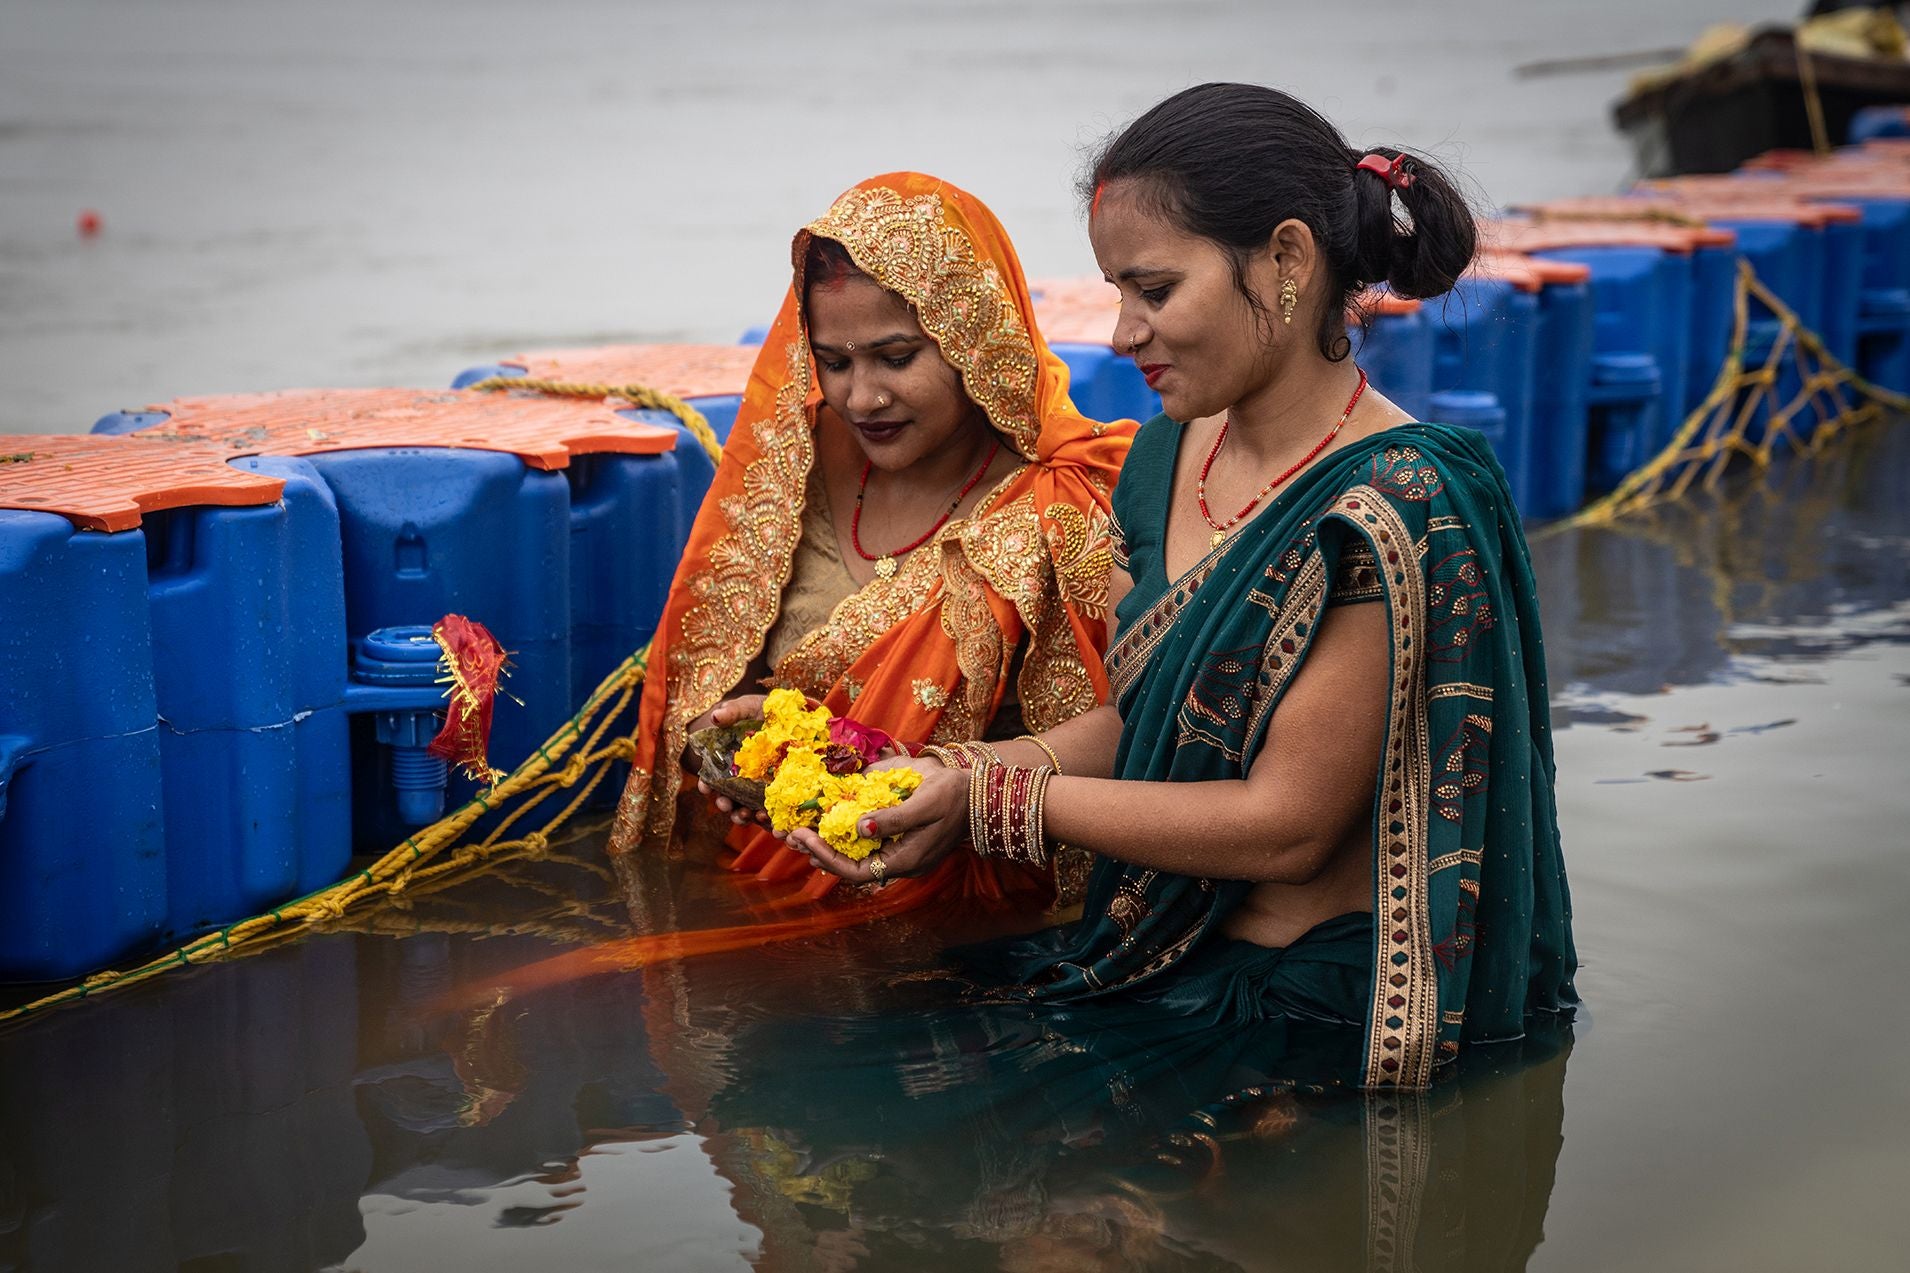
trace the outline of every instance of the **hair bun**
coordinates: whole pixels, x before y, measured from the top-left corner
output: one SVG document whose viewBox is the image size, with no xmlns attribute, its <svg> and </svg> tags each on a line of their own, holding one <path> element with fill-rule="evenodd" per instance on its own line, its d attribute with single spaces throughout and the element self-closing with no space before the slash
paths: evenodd
<svg viewBox="0 0 1910 1273">
<path fill-rule="evenodd" d="M 1403 191 L 1411 186 L 1415 180 L 1411 166 L 1412 157 L 1404 152 L 1397 152 L 1389 156 L 1378 150 L 1371 150 L 1361 155 L 1354 165 L 1356 174 L 1361 171 L 1374 173 L 1395 191 Z"/>
<path fill-rule="evenodd" d="M 1096 193 L 1112 182 L 1132 182 L 1151 208 L 1184 230 L 1220 246 L 1230 257 L 1236 287 L 1262 322 L 1272 323 L 1266 302 L 1247 285 L 1249 263 L 1283 221 L 1296 218 L 1310 228 L 1325 263 L 1327 301 L 1318 310 L 1317 345 L 1324 357 L 1336 361 L 1348 355 L 1345 308 L 1369 284 L 1385 282 L 1401 295 L 1426 299 L 1450 288 L 1471 261 L 1477 237 L 1470 209 L 1451 181 L 1429 161 L 1390 147 L 1350 148 L 1338 129 L 1309 106 L 1278 90 L 1251 84 L 1211 83 L 1188 88 L 1158 103 L 1109 141 L 1082 180 L 1082 200 L 1092 208 Z"/>
<path fill-rule="evenodd" d="M 1409 298 L 1431 298 L 1450 290 L 1469 265 L 1476 249 L 1476 227 L 1470 208 L 1449 179 L 1435 164 L 1396 148 L 1375 147 L 1354 160 L 1353 186 L 1357 228 L 1354 273 L 1365 282 L 1385 282 L 1394 293 Z"/>
</svg>

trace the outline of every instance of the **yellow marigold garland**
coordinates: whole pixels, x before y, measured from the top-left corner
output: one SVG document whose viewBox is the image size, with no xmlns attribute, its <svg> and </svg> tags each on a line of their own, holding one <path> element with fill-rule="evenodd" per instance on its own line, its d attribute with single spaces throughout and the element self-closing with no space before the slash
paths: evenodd
<svg viewBox="0 0 1910 1273">
<path fill-rule="evenodd" d="M 867 813 L 899 804 L 919 785 L 920 775 L 911 769 L 864 771 L 861 766 L 869 757 L 833 739 L 828 709 L 809 707 L 801 693 L 780 688 L 766 696 L 763 725 L 737 749 L 733 763 L 740 776 L 766 781 L 765 808 L 776 831 L 785 833 L 801 827 L 815 829 L 825 842 L 850 859 L 860 860 L 879 847 L 880 840 L 860 835 L 856 827 Z M 832 772 L 831 761 L 839 768 L 846 763 L 855 765 L 847 772 Z"/>
</svg>

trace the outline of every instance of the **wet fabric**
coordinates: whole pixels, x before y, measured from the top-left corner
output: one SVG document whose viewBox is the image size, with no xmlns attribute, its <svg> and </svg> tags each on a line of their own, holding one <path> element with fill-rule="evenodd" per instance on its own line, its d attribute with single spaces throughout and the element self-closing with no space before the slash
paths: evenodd
<svg viewBox="0 0 1910 1273">
<path fill-rule="evenodd" d="M 1558 1090 L 1570 1032 L 1548 1017 L 1520 1042 L 1469 1049 L 1460 1064 L 1475 1119 L 1455 1083 L 1433 1092 L 1356 1092 L 1363 1024 L 1329 1018 L 1365 1010 L 1373 917 L 1349 914 L 1323 923 L 1283 950 L 1221 939 L 1191 954 L 1175 978 L 1157 978 L 1127 995 L 1070 1003 L 957 999 L 970 982 L 925 982 L 930 1007 L 765 1021 L 741 1032 L 701 1113 L 722 1129 L 718 1161 L 751 1210 L 772 1198 L 838 1210 L 870 1232 L 892 1231 L 931 1251 L 959 1240 L 995 1242 L 1027 1257 L 1068 1252 L 1124 1257 L 1113 1267 L 1177 1267 L 1172 1231 L 1221 1178 L 1252 1178 L 1253 1216 L 1199 1217 L 1193 1228 L 1254 1255 L 1241 1267 L 1521 1268 L 1539 1240 L 1560 1142 Z M 1224 1195 L 1231 1210 L 1245 1202 L 1239 1189 Z"/>
<path fill-rule="evenodd" d="M 1477 432 L 1432 424 L 1400 425 L 1327 455 L 1242 530 L 1173 581 L 1163 569 L 1167 500 L 1182 427 L 1163 415 L 1142 428 L 1115 499 L 1116 551 L 1136 581 L 1120 610 L 1120 636 L 1108 658 L 1109 680 L 1124 722 L 1115 772 L 1124 779 L 1169 782 L 1243 778 L 1261 748 L 1274 711 L 1304 660 L 1329 598 L 1374 590 L 1387 607 L 1390 650 L 1387 736 L 1375 775 L 1372 979 L 1357 1073 L 1365 1085 L 1423 1087 L 1464 1042 L 1519 1038 L 1529 1013 L 1566 1011 L 1575 1001 L 1569 899 L 1559 845 L 1536 589 L 1514 504 L 1490 448 Z M 1101 859 L 1090 881 L 1082 921 L 1009 944 L 991 960 L 1015 994 L 1052 1002 L 1135 996 L 1157 979 L 1179 983 L 1203 966 L 1196 958 L 1251 888 L 1247 882 L 1184 877 Z M 1208 992 L 1197 979 L 1169 996 L 1192 1012 Z"/>
<path fill-rule="evenodd" d="M 755 364 L 719 470 L 692 529 L 652 647 L 630 775 L 610 839 L 613 855 L 666 852 L 676 826 L 686 725 L 738 685 L 777 619 L 799 540 L 816 452 L 814 431 L 830 410 L 820 395 L 802 307 L 804 259 L 812 236 L 834 240 L 874 281 L 902 296 L 1020 465 L 996 483 L 973 514 L 949 522 L 893 574 L 855 590 L 774 665 L 774 677 L 846 716 L 913 743 L 980 737 L 1006 699 L 1016 699 L 1030 729 L 1046 729 L 1105 700 L 1110 495 L 1136 426 L 1089 421 L 1070 402 L 1068 370 L 1039 334 L 1026 281 L 1006 233 L 986 207 L 958 188 L 922 174 L 897 173 L 861 182 L 794 237 L 794 277 Z M 840 883 L 760 830 L 732 835 L 743 898 L 770 922 L 667 936 L 671 956 L 747 946 L 959 897 L 999 901 L 1019 892 L 1037 907 L 1055 894 L 1053 875 L 955 853 L 928 876 L 895 882 L 883 895 L 813 907 Z"/>
<path fill-rule="evenodd" d="M 1156 1132 L 1233 1091 L 1263 1083 L 1342 1087 L 1355 1070 L 1371 976 L 1372 916 L 1356 913 L 1325 921 L 1284 949 L 1220 938 L 1189 957 L 1177 977 L 1157 979 L 1126 995 L 1066 1005 L 991 997 L 990 946 L 961 951 L 962 975 L 923 983 L 933 1006 L 866 1017 L 772 1022 L 738 1048 L 739 1083 L 712 1106 L 726 1120 L 816 1123 L 850 1139 L 880 1134 L 882 1124 L 905 1113 L 912 1136 L 984 1117 L 1050 1138 L 1123 1137 Z M 812 1057 L 812 1064 L 789 1064 L 797 1053 Z"/>
</svg>

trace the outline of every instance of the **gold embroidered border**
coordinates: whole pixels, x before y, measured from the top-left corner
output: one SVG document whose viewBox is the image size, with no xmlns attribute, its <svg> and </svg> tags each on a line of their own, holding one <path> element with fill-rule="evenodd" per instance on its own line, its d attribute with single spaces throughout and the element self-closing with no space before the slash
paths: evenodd
<svg viewBox="0 0 1910 1273">
<path fill-rule="evenodd" d="M 1107 618 L 1111 568 L 1114 562 L 1111 515 L 1096 505 L 1085 511 L 1065 502 L 1054 502 L 1044 510 L 1045 531 L 1059 595 L 1066 603 L 1092 621 Z"/>
<path fill-rule="evenodd" d="M 1452 682 L 1432 687 L 1427 694 L 1428 702 L 1451 697 L 1466 697 L 1478 699 L 1490 703 L 1494 698 L 1494 691 L 1492 687 L 1463 682 Z"/>
<path fill-rule="evenodd" d="M 1429 865 L 1429 874 L 1435 874 L 1462 864 L 1481 865 L 1483 858 L 1483 851 L 1479 849 L 1466 849 L 1443 855 L 1432 860 Z"/>
<path fill-rule="evenodd" d="M 1375 560 L 1369 548 L 1361 543 L 1347 547 L 1336 569 L 1328 605 L 1353 604 L 1379 599 L 1383 596 Z"/>
<path fill-rule="evenodd" d="M 1053 572 L 1056 604 L 1036 623 L 1018 684 L 1025 720 L 1038 733 L 1097 707 L 1101 696 L 1086 662 L 1069 613 L 1071 608 L 1090 624 L 1106 624 L 1113 557 L 1110 515 L 1095 505 L 1085 511 L 1065 502 L 1054 502 L 1044 512 L 1048 558 Z"/>
<path fill-rule="evenodd" d="M 1011 646 L 987 595 L 989 584 L 980 565 L 991 549 L 999 551 L 1003 539 L 1039 542 L 1031 501 L 1025 497 L 1008 505 L 1000 514 L 966 528 L 959 536 L 948 539 L 940 558 L 943 584 L 940 626 L 955 648 L 957 663 L 965 688 L 960 700 L 966 719 L 986 720 L 992 712 L 997 691 L 1012 656 Z"/>
<path fill-rule="evenodd" d="M 1358 486 L 1339 497 L 1332 508 L 1371 541 L 1389 599 L 1392 692 L 1381 772 L 1380 813 L 1376 826 L 1376 962 L 1365 1077 L 1367 1086 L 1422 1088 L 1430 1083 L 1438 1032 L 1437 972 L 1430 926 L 1428 849 L 1431 773 L 1424 663 L 1427 606 L 1424 576 L 1411 556 L 1412 537 L 1394 504 L 1370 486 Z"/>
<path fill-rule="evenodd" d="M 1287 604 L 1277 616 L 1263 648 L 1261 665 L 1258 673 L 1256 697 L 1243 738 L 1253 739 L 1267 714 L 1273 709 L 1300 663 L 1299 648 L 1305 642 L 1298 634 L 1299 627 L 1316 625 L 1327 602 L 1326 573 L 1323 555 L 1316 549 L 1290 587 Z"/>
<path fill-rule="evenodd" d="M 1038 734 L 1099 705 L 1099 694 L 1080 651 L 1076 636 L 1065 611 L 1058 611 L 1051 620 L 1035 631 L 1017 683 L 1025 720 L 1030 731 Z"/>
<path fill-rule="evenodd" d="M 1407 1273 L 1420 1267 L 1415 1248 L 1420 1216 L 1429 1179 L 1432 1143 L 1428 1098 L 1416 1092 L 1368 1093 L 1363 1118 L 1367 1172 L 1365 1204 L 1368 1273 Z"/>
<path fill-rule="evenodd" d="M 1113 563 L 1126 572 L 1129 568 L 1129 541 L 1125 530 L 1120 524 L 1118 518 L 1109 512 L 1109 525 L 1110 547 Z"/>
<path fill-rule="evenodd" d="M 711 548 L 709 568 L 683 581 L 694 600 L 684 613 L 681 632 L 668 657 L 669 696 L 657 755 L 661 758 L 648 789 L 627 813 L 644 823 L 650 838 L 666 838 L 673 822 L 682 769 L 670 760 L 683 752 L 687 723 L 711 707 L 739 681 L 777 615 L 799 537 L 808 475 L 814 459 L 814 442 L 805 406 L 810 388 L 810 356 L 805 336 L 791 341 L 773 412 L 751 426 L 761 454 L 744 471 L 740 491 L 720 500 L 718 510 L 727 529 Z"/>
<path fill-rule="evenodd" d="M 1190 602 L 1231 545 L 1231 541 L 1215 548 L 1166 588 L 1156 602 L 1123 629 L 1118 640 L 1108 652 L 1105 664 L 1113 698 L 1118 699 L 1146 665 L 1175 622 L 1181 609 Z"/>
<path fill-rule="evenodd" d="M 1185 931 L 1169 945 L 1161 950 L 1150 960 L 1127 977 L 1113 984 L 1112 989 L 1131 986 L 1171 966 L 1179 960 L 1201 934 L 1204 928 L 1203 923 L 1197 921 L 1189 924 Z"/>
<path fill-rule="evenodd" d="M 841 242 L 857 265 L 884 287 L 901 295 L 913 305 L 921 324 L 962 377 L 970 398 L 979 404 L 1025 459 L 1036 459 L 1040 424 L 1035 405 L 1039 364 L 1032 339 L 1010 287 L 993 264 L 979 260 L 969 235 L 947 222 L 942 197 L 933 193 L 905 197 L 881 187 L 848 191 L 806 231 Z M 807 244 L 799 235 L 794 251 L 799 269 Z"/>
</svg>

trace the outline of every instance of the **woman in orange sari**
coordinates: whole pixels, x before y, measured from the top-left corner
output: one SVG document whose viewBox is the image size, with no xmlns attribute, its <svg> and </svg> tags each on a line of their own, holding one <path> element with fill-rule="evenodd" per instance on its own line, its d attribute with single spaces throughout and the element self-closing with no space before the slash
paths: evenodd
<svg viewBox="0 0 1910 1273">
<path fill-rule="evenodd" d="M 666 850 L 677 822 L 685 738 L 703 725 L 754 715 L 760 688 L 789 685 L 841 715 L 914 743 L 1039 732 L 1104 701 L 1110 494 L 1136 427 L 1089 422 L 1069 402 L 1067 370 L 1036 331 L 1028 287 L 1006 233 L 979 200 L 931 176 L 899 172 L 861 182 L 794 237 L 792 284 L 755 366 L 720 466 L 693 528 L 651 649 L 633 766 L 610 841 L 613 854 Z M 954 853 L 932 873 L 777 924 L 683 936 L 671 953 L 742 947 L 953 897 L 1056 896 L 1056 874 Z M 820 901 L 838 881 L 751 824 L 732 832 L 733 867 L 780 899 Z"/>
</svg>

